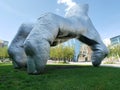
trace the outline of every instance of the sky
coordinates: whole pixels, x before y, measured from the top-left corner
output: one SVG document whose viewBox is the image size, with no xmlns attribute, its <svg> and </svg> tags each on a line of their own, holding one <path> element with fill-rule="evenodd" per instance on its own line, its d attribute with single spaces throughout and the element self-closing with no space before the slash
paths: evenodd
<svg viewBox="0 0 120 90">
<path fill-rule="evenodd" d="M 85 4 L 85 3 L 89 4 L 89 10 L 88 14 L 92 21 L 96 29 L 99 33 L 102 39 L 110 38 L 115 36 L 120 35 L 120 0 L 0 0 L 0 39 L 5 40 L 11 42 L 17 32 L 20 25 L 25 22 L 34 22 L 43 14 L 49 12 L 51 12 L 64 17 L 67 11 L 74 3 L 81 4 Z"/>
</svg>

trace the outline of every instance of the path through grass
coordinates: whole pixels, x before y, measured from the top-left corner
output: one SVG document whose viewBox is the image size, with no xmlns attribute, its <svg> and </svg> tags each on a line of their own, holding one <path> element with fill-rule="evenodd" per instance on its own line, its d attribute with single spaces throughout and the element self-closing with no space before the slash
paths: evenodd
<svg viewBox="0 0 120 90">
<path fill-rule="evenodd" d="M 14 69 L 13 68 L 11 64 L 0 64 L 0 90 L 120 90 L 120 68 L 106 67 L 100 67 L 96 68 L 91 66 L 70 65 L 47 65 L 46 70 L 45 68 L 45 73 L 41 75 L 29 75 L 26 73 L 26 69 L 22 69 L 18 70 Z"/>
</svg>

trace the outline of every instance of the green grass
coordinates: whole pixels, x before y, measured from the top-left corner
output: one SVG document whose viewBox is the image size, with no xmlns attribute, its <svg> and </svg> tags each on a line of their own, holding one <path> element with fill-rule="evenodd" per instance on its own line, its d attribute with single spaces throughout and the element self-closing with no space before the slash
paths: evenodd
<svg viewBox="0 0 120 90">
<path fill-rule="evenodd" d="M 106 67 L 95 67 L 97 68 L 90 66 L 72 65 L 47 65 L 45 70 L 44 74 L 40 75 L 29 75 L 26 73 L 26 69 L 22 69 L 18 70 L 14 69 L 13 68 L 11 64 L 1 64 L 0 62 L 0 90 L 120 90 L 120 68 Z"/>
</svg>

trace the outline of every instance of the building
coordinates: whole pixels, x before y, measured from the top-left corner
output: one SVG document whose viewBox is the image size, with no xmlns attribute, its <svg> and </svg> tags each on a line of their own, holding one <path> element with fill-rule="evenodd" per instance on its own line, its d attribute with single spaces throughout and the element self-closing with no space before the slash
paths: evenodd
<svg viewBox="0 0 120 90">
<path fill-rule="evenodd" d="M 4 47 L 8 46 L 8 43 L 10 42 L 3 40 L 0 39 L 0 47 Z"/>
<path fill-rule="evenodd" d="M 111 44 L 112 45 L 116 45 L 120 44 L 120 35 L 110 38 Z"/>
<path fill-rule="evenodd" d="M 78 62 L 79 57 L 80 49 L 82 45 L 82 42 L 81 42 L 76 39 L 70 39 L 70 40 L 64 43 L 64 45 L 69 46 L 73 46 L 74 48 L 74 55 L 73 60 L 74 62 Z"/>
<path fill-rule="evenodd" d="M 74 54 L 73 61 L 76 62 L 83 60 L 82 61 L 84 60 L 85 61 L 90 61 L 91 57 L 92 51 L 89 46 L 81 42 L 76 39 L 71 39 L 73 40 L 68 40 L 70 41 L 66 42 L 69 46 L 73 46 L 74 48 Z"/>
<path fill-rule="evenodd" d="M 85 61 L 90 61 L 91 59 L 92 50 L 91 49 L 88 45 L 84 44 L 83 43 L 80 49 L 79 59 L 77 60 L 82 61 L 80 60 Z"/>
</svg>

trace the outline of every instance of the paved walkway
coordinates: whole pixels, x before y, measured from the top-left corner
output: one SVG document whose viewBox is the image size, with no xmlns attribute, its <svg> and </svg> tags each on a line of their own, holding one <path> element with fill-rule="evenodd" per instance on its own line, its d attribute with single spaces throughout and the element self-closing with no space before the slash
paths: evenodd
<svg viewBox="0 0 120 90">
<path fill-rule="evenodd" d="M 120 62 L 119 62 L 115 64 L 106 64 L 102 63 L 101 66 L 105 66 L 112 67 L 119 67 L 120 69 Z M 92 63 L 90 62 L 70 62 L 70 64 L 74 64 L 87 65 L 92 65 Z"/>
<path fill-rule="evenodd" d="M 69 64 L 82 65 L 91 65 L 92 67 L 92 63 L 91 62 L 87 62 L 81 61 L 79 62 L 69 62 Z M 115 63 L 117 64 L 106 64 L 102 63 L 101 66 L 116 67 L 120 68 L 120 62 Z M 51 64 L 56 63 L 54 61 L 50 60 L 48 60 L 47 64 Z"/>
</svg>

